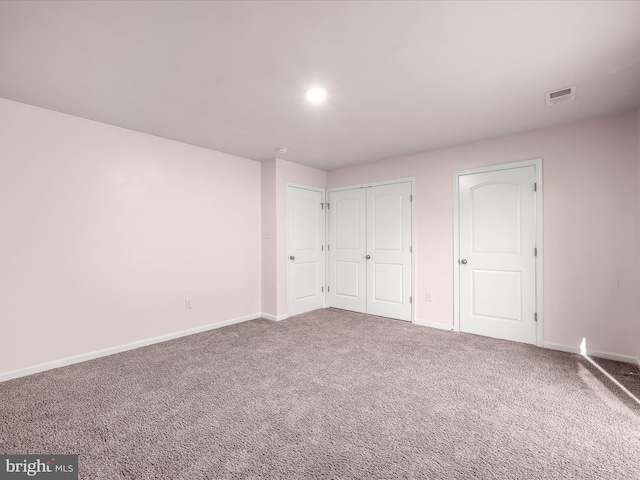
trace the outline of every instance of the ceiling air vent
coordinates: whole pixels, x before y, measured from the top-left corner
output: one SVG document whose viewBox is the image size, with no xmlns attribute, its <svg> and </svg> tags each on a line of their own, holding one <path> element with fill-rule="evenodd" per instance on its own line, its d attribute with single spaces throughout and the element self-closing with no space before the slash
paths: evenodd
<svg viewBox="0 0 640 480">
<path fill-rule="evenodd" d="M 546 102 L 547 106 L 551 106 L 566 102 L 575 100 L 576 85 L 559 90 L 545 93 Z"/>
</svg>

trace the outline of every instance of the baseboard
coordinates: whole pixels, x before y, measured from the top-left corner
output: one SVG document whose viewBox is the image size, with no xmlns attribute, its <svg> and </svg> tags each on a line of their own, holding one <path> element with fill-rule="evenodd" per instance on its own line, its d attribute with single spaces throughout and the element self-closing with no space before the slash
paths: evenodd
<svg viewBox="0 0 640 480">
<path fill-rule="evenodd" d="M 588 356 L 612 360 L 627 363 L 636 364 L 640 366 L 640 359 L 631 356 L 587 349 L 586 353 Z M 565 352 L 572 353 L 581 354 L 581 351 L 579 347 L 574 347 L 550 343 L 545 342 L 542 347 Z"/>
<path fill-rule="evenodd" d="M 280 315 L 279 316 L 263 313 L 261 314 L 261 318 L 262 318 L 273 321 L 280 321 L 285 319 L 288 318 L 288 314 Z"/>
<path fill-rule="evenodd" d="M 451 331 L 453 330 L 453 325 L 436 322 L 429 321 L 417 319 L 415 319 L 413 323 L 417 325 L 444 330 Z"/>
<path fill-rule="evenodd" d="M 73 364 L 138 348 L 145 346 L 162 342 L 181 337 L 199 333 L 263 317 L 261 314 L 253 314 L 203 326 L 163 335 L 122 345 L 65 358 L 32 366 L 18 369 L 3 373 L 0 373 L 0 382 L 41 372 Z"/>
</svg>

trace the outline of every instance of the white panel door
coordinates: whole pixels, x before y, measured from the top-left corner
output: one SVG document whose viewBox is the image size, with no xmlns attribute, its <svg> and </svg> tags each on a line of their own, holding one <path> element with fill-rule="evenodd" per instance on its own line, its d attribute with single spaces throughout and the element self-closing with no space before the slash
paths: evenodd
<svg viewBox="0 0 640 480">
<path fill-rule="evenodd" d="M 412 236 L 411 213 L 411 182 L 370 187 L 367 191 L 367 312 L 376 315 L 410 321 L 411 317 L 411 242 Z"/>
<path fill-rule="evenodd" d="M 412 230 L 411 199 L 412 187 L 410 182 L 330 192 L 329 197 L 329 290 L 327 302 L 329 306 L 348 310 L 410 321 L 412 280 L 411 250 Z"/>
<path fill-rule="evenodd" d="M 287 290 L 288 315 L 292 315 L 324 307 L 324 248 L 324 227 L 323 192 L 288 186 L 286 203 L 287 215 Z"/>
<path fill-rule="evenodd" d="M 534 186 L 536 179 L 534 166 L 482 173 L 463 175 L 459 177 L 459 229 L 460 327 L 461 331 L 532 344 L 536 344 L 535 305 L 535 274 L 536 206 Z"/>
<path fill-rule="evenodd" d="M 362 188 L 333 192 L 329 194 L 329 278 L 328 304 L 333 307 L 357 312 L 366 313 L 366 232 L 366 204 L 365 199 L 366 189 Z"/>
</svg>

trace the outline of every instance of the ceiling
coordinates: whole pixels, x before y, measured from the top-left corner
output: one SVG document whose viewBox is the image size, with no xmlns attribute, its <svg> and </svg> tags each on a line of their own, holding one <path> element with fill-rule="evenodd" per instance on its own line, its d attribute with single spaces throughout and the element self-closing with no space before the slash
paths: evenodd
<svg viewBox="0 0 640 480">
<path fill-rule="evenodd" d="M 278 157 L 326 170 L 629 110 L 640 104 L 640 1 L 499 2 L 305 1 L 292 2 L 79 1 L 0 2 L 0 97 L 30 104 L 256 160 Z M 577 85 L 576 101 L 551 107 L 545 106 L 544 92 Z M 305 100 L 305 91 L 315 85 L 325 86 L 329 94 L 324 104 L 314 105 Z M 288 146 L 288 154 L 276 154 L 276 146 Z"/>
</svg>

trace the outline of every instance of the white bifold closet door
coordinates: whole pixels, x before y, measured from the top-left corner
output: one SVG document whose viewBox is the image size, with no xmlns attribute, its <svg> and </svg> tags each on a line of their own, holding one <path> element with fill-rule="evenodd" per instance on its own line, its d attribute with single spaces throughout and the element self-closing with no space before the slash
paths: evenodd
<svg viewBox="0 0 640 480">
<path fill-rule="evenodd" d="M 366 255 L 367 247 L 366 222 L 366 189 L 362 188 L 339 191 L 329 193 L 329 228 L 330 232 L 328 246 L 329 252 L 329 289 L 327 302 L 329 306 L 357 312 L 366 313 L 367 309 L 366 293 L 367 275 Z"/>
<path fill-rule="evenodd" d="M 328 304 L 332 307 L 409 321 L 411 320 L 411 284 L 412 280 L 411 249 L 412 230 L 411 219 L 411 182 L 400 183 L 330 192 L 329 197 L 329 281 Z"/>
</svg>

